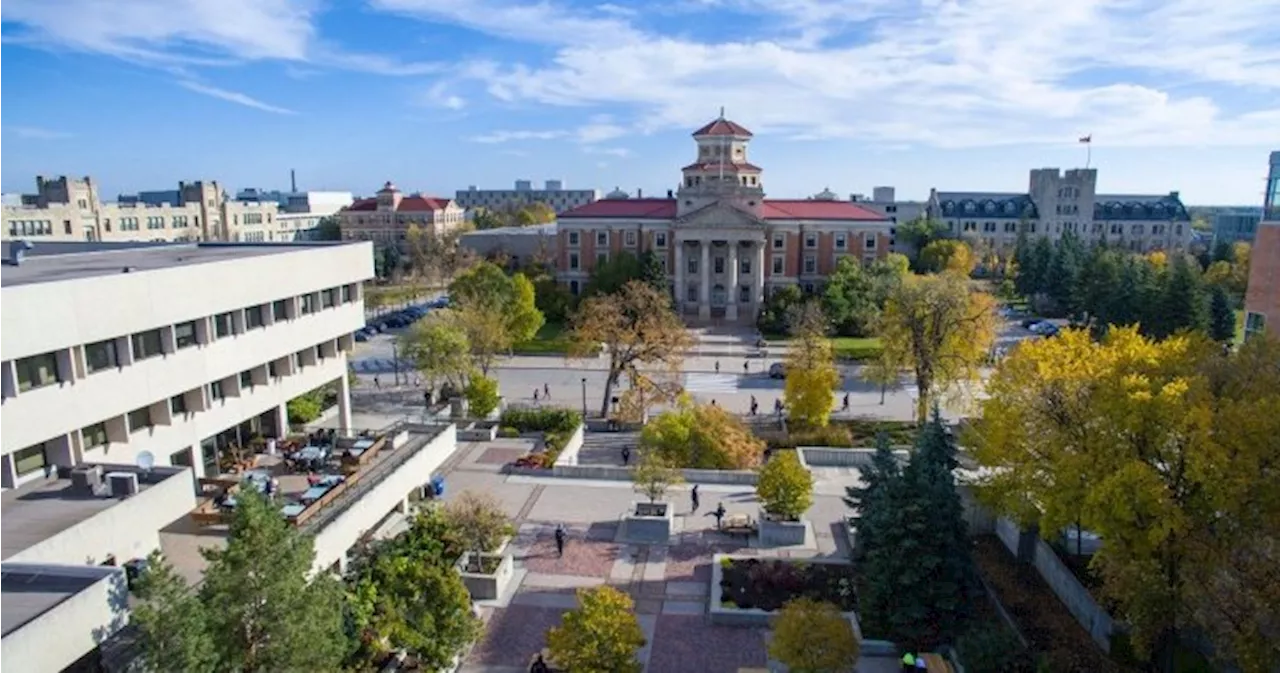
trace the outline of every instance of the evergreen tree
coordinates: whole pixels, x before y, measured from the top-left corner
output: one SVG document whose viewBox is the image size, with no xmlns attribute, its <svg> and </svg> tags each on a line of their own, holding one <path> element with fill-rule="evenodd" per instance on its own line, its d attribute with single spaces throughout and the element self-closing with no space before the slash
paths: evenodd
<svg viewBox="0 0 1280 673">
<path fill-rule="evenodd" d="M 1117 323 L 1117 318 L 1123 308 L 1122 265 L 1117 253 L 1099 244 L 1090 251 L 1081 271 L 1077 286 L 1077 292 L 1082 310 L 1086 314 L 1095 336 L 1102 336 L 1110 324 Z"/>
<path fill-rule="evenodd" d="M 1014 278 L 1015 290 L 1024 297 L 1030 297 L 1034 289 L 1036 281 L 1033 277 L 1032 261 L 1031 256 L 1032 247 L 1025 230 L 1020 228 L 1017 238 L 1013 258 L 1016 271 Z"/>
<path fill-rule="evenodd" d="M 1233 247 L 1231 243 L 1225 240 L 1216 242 L 1213 248 L 1211 262 L 1224 261 L 1231 262 L 1233 259 Z"/>
<path fill-rule="evenodd" d="M 1162 313 L 1164 321 L 1157 335 L 1164 338 L 1183 329 L 1206 330 L 1208 323 L 1204 284 L 1199 272 L 1184 255 L 1176 255 L 1171 264 L 1163 291 Z"/>
<path fill-rule="evenodd" d="M 1039 237 L 1033 245 L 1030 255 L 1030 263 L 1033 275 L 1029 282 L 1034 291 L 1028 296 L 1042 295 L 1048 291 L 1049 283 L 1049 275 L 1053 261 L 1054 252 L 1052 243 L 1045 237 Z"/>
<path fill-rule="evenodd" d="M 901 475 L 900 466 L 892 451 L 887 434 L 881 431 L 876 438 L 876 450 L 872 457 L 871 466 L 860 475 L 863 486 L 851 486 L 846 488 L 845 504 L 859 513 L 856 557 L 861 558 L 867 548 L 876 546 L 877 533 L 886 529 L 889 524 L 887 514 L 891 513 L 892 489 Z"/>
<path fill-rule="evenodd" d="M 640 255 L 640 279 L 655 289 L 665 294 L 669 292 L 668 279 L 666 272 L 663 267 L 661 258 L 651 250 L 647 250 Z"/>
<path fill-rule="evenodd" d="M 1219 285 L 1214 285 L 1211 290 L 1210 309 L 1210 322 L 1209 327 L 1210 335 L 1216 342 L 1225 343 L 1232 341 L 1235 336 L 1236 321 L 1230 298 L 1224 288 Z"/>
<path fill-rule="evenodd" d="M 1072 233 L 1066 233 L 1058 240 L 1053 249 L 1051 260 L 1044 284 L 1045 292 L 1059 307 L 1062 311 L 1071 316 L 1077 317 L 1080 311 L 1080 303 L 1078 299 L 1078 282 L 1080 275 L 1080 261 L 1083 256 L 1083 249 Z"/>
</svg>

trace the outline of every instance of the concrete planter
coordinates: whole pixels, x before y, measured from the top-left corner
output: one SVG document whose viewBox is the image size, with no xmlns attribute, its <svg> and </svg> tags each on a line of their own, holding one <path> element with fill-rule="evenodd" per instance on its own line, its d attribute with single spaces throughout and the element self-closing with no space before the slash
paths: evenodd
<svg viewBox="0 0 1280 673">
<path fill-rule="evenodd" d="M 496 437 L 499 429 L 497 421 L 479 421 L 477 422 L 469 423 L 457 430 L 457 436 L 460 441 L 481 442 L 493 441 Z"/>
<path fill-rule="evenodd" d="M 671 535 L 674 513 L 674 508 L 671 503 L 663 502 L 650 503 L 646 502 L 632 502 L 627 514 L 624 518 L 624 535 L 628 541 L 666 544 Z"/>
<path fill-rule="evenodd" d="M 723 603 L 723 590 L 721 586 L 725 559 L 734 560 L 742 560 L 748 558 L 721 554 L 714 554 L 711 566 L 711 577 L 708 597 L 708 612 L 712 624 L 757 628 L 770 626 L 772 618 L 776 616 L 776 612 L 767 611 L 757 608 L 741 608 Z M 855 612 L 842 613 L 851 623 L 855 634 L 861 635 L 860 626 Z M 803 559 L 803 563 L 823 563 L 848 564 L 844 560 Z"/>
<path fill-rule="evenodd" d="M 767 517 L 761 517 L 759 524 L 759 537 L 761 545 L 770 546 L 789 546 L 805 544 L 807 532 L 811 528 L 811 524 L 802 518 L 796 521 L 788 521 L 772 520 Z"/>
<path fill-rule="evenodd" d="M 514 563 L 511 554 L 495 554 L 487 553 L 481 554 L 481 558 L 500 558 L 499 564 L 493 573 L 482 573 L 465 571 L 474 555 L 473 551 L 462 554 L 457 565 L 457 569 L 473 600 L 494 600 L 503 595 L 514 576 Z"/>
<path fill-rule="evenodd" d="M 454 397 L 449 400 L 449 409 L 450 417 L 456 419 L 466 418 L 468 413 L 468 403 L 466 397 Z"/>
</svg>

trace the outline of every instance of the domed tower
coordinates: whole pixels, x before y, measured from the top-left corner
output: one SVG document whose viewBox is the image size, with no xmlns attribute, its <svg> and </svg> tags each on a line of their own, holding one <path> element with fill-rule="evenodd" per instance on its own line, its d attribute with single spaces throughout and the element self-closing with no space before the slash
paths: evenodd
<svg viewBox="0 0 1280 673">
<path fill-rule="evenodd" d="M 697 161 L 682 168 L 682 182 L 678 194 L 678 216 L 718 201 L 727 203 L 759 215 L 762 208 L 764 195 L 760 168 L 747 161 L 748 146 L 753 134 L 740 125 L 725 118 L 723 107 L 720 116 L 691 134 L 697 146 Z"/>
<path fill-rule="evenodd" d="M 377 211 L 393 211 L 397 210 L 402 197 L 401 193 L 395 185 L 391 182 L 387 181 L 382 189 L 376 193 Z"/>
</svg>

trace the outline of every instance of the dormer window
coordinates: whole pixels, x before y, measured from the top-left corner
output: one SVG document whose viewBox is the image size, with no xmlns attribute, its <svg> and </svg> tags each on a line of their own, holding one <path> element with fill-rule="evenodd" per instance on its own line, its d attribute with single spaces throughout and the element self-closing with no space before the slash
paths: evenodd
<svg viewBox="0 0 1280 673">
<path fill-rule="evenodd" d="M 964 205 L 964 209 L 965 213 L 973 213 L 977 210 L 975 204 L 971 201 L 967 201 Z"/>
</svg>

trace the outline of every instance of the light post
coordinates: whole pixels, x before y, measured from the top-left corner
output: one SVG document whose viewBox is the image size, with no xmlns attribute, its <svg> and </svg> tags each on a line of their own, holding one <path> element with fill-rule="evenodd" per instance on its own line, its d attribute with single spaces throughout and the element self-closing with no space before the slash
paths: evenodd
<svg viewBox="0 0 1280 673">
<path fill-rule="evenodd" d="M 583 376 L 581 380 L 582 390 L 582 412 L 583 420 L 585 423 L 587 416 L 587 405 L 586 388 L 587 378 Z"/>
<path fill-rule="evenodd" d="M 394 385 L 399 385 L 399 368 L 398 345 L 397 340 L 392 340 L 393 356 L 393 369 Z"/>
</svg>

